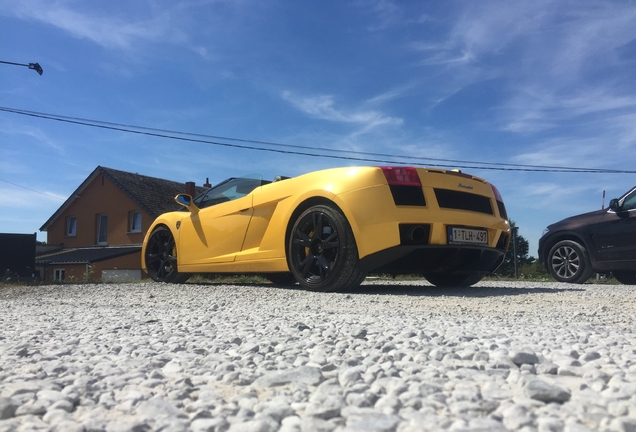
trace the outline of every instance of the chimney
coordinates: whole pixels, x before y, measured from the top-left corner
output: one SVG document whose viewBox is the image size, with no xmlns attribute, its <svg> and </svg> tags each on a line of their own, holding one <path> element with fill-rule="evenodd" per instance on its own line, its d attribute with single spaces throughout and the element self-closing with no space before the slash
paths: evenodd
<svg viewBox="0 0 636 432">
<path fill-rule="evenodd" d="M 190 196 L 194 197 L 196 194 L 195 182 L 186 182 L 185 184 L 186 188 L 185 189 L 185 193 L 190 195 Z"/>
<path fill-rule="evenodd" d="M 206 188 L 211 188 L 212 185 L 209 182 L 209 178 L 206 178 L 206 183 L 202 186 Z"/>
</svg>

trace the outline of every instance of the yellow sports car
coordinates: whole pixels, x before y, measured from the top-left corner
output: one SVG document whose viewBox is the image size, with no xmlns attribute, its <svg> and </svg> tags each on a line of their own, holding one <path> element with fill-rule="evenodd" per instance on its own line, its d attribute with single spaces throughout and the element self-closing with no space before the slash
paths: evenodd
<svg viewBox="0 0 636 432">
<path fill-rule="evenodd" d="M 290 284 L 297 282 L 305 289 L 320 291 L 335 291 L 357 287 L 369 272 L 389 274 L 420 274 L 437 286 L 470 286 L 495 271 L 502 262 L 509 243 L 510 229 L 504 204 L 497 188 L 482 179 L 456 171 L 398 166 L 388 167 L 343 167 L 313 172 L 293 178 L 278 177 L 272 181 L 262 180 L 260 176 L 230 178 L 195 198 L 183 193 L 174 198 L 185 209 L 160 215 L 147 232 L 142 248 L 142 266 L 154 281 L 182 283 L 193 273 L 261 274 L 275 283 Z"/>
</svg>

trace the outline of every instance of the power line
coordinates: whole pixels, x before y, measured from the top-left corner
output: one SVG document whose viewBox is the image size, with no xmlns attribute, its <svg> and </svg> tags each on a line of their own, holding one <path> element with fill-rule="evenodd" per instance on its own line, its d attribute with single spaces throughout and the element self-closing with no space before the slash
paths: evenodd
<svg viewBox="0 0 636 432">
<path fill-rule="evenodd" d="M 317 149 L 311 147 L 263 141 L 208 135 L 116 123 L 23 110 L 6 107 L 0 107 L 0 111 L 67 123 L 155 137 L 212 145 L 276 153 L 354 161 L 372 162 L 386 164 L 413 164 L 414 160 L 426 162 L 431 166 L 447 168 L 479 169 L 505 171 L 550 172 L 607 173 L 635 174 L 636 171 L 604 169 L 580 167 L 533 165 L 472 161 L 449 159 L 431 158 L 403 155 L 394 155 L 329 148 Z M 303 150 L 309 150 L 336 153 L 330 154 L 310 153 Z M 255 144 L 264 145 L 277 148 L 265 148 L 245 144 Z M 403 160 L 375 159 L 385 157 L 394 158 Z M 242 144 L 234 144 L 220 141 L 229 141 Z M 343 156 L 347 154 L 356 156 Z"/>
</svg>

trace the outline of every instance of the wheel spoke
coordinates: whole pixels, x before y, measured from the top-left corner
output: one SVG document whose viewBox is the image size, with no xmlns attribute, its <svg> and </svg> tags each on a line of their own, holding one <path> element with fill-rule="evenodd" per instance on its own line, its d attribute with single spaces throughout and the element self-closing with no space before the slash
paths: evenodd
<svg viewBox="0 0 636 432">
<path fill-rule="evenodd" d="M 293 242 L 295 244 L 305 248 L 308 248 L 311 244 L 312 241 L 310 237 L 305 233 L 299 229 L 296 230 L 296 235 Z"/>
<path fill-rule="evenodd" d="M 151 253 L 147 255 L 148 257 L 149 263 L 154 263 L 161 260 L 160 255 L 161 254 Z"/>
<path fill-rule="evenodd" d="M 160 260 L 160 264 L 158 267 L 157 271 L 157 275 L 158 277 L 163 279 L 164 278 L 166 274 L 165 267 L 165 262 L 164 260 Z"/>
<path fill-rule="evenodd" d="M 575 249 L 565 246 L 556 250 L 552 258 L 552 267 L 557 275 L 565 279 L 569 279 L 575 276 L 579 270 L 580 266 L 580 258 Z"/>
<path fill-rule="evenodd" d="M 303 278 L 307 278 L 308 275 L 310 271 L 310 269 L 315 259 L 316 258 L 312 255 L 308 255 L 300 264 L 301 273 L 303 277 Z"/>
<path fill-rule="evenodd" d="M 323 240 L 323 250 L 331 249 L 340 247 L 339 246 L 339 241 L 337 232 L 334 231 L 327 239 Z"/>
<path fill-rule="evenodd" d="M 323 217 L 323 213 L 319 212 L 316 212 L 312 214 L 313 231 L 312 239 L 319 238 L 321 237 L 322 231 Z"/>
<path fill-rule="evenodd" d="M 329 263 L 325 259 L 324 255 L 321 255 L 315 258 L 318 258 L 316 259 L 320 272 L 320 276 L 322 280 L 326 279 L 329 274 L 330 267 Z"/>
</svg>

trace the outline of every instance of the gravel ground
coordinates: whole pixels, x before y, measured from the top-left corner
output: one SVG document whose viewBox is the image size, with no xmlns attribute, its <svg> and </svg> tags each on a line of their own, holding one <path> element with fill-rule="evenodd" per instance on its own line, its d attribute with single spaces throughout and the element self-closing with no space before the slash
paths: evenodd
<svg viewBox="0 0 636 432">
<path fill-rule="evenodd" d="M 61 431 L 394 431 L 401 432 L 439 430 L 460 431 L 636 431 L 636 286 L 594 284 L 578 285 L 530 282 L 483 282 L 469 289 L 440 289 L 418 281 L 398 282 L 368 281 L 356 292 L 328 294 L 262 285 L 165 285 L 156 283 L 0 287 L 0 431 L 44 430 Z"/>
</svg>

